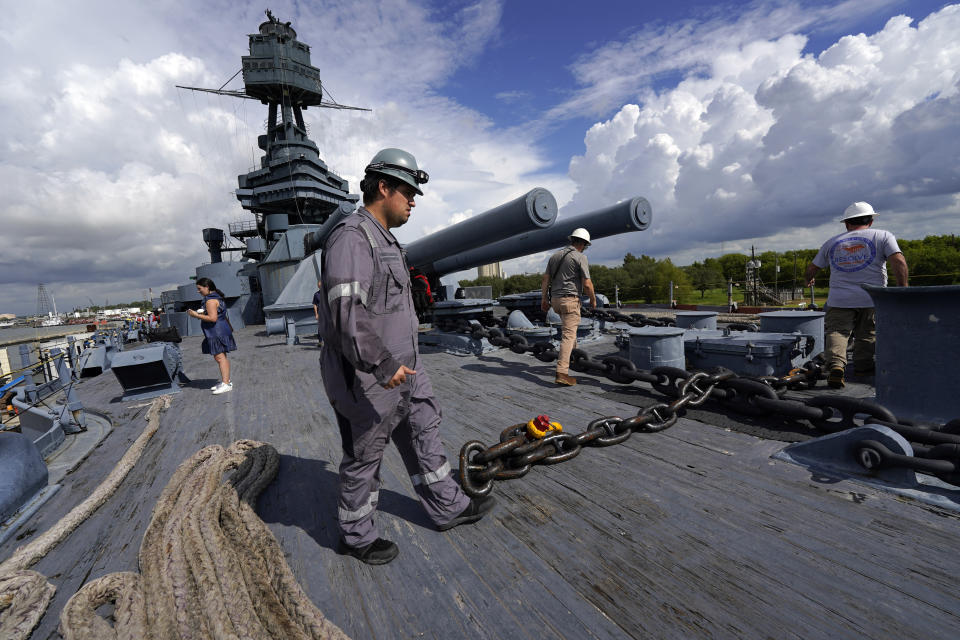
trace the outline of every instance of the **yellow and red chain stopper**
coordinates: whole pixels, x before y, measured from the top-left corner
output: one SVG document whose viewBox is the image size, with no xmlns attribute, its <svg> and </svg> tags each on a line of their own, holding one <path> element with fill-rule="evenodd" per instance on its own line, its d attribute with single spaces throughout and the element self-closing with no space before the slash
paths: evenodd
<svg viewBox="0 0 960 640">
<path fill-rule="evenodd" d="M 539 415 L 528 422 L 526 426 L 528 435 L 533 438 L 537 439 L 541 439 L 549 433 L 562 431 L 562 426 L 557 422 L 551 422 L 548 416 L 544 415 Z"/>
</svg>

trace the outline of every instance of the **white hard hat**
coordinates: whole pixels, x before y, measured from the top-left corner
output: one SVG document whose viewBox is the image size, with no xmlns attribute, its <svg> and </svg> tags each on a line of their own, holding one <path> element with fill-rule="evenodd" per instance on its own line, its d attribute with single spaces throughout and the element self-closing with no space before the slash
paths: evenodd
<svg viewBox="0 0 960 640">
<path fill-rule="evenodd" d="M 591 244 L 589 232 L 584 228 L 577 228 L 570 234 L 569 239 L 572 243 L 575 240 L 580 240 L 585 242 L 588 247 Z"/>
<path fill-rule="evenodd" d="M 842 222 L 849 219 L 864 216 L 873 216 L 878 215 L 870 204 L 861 200 L 850 205 L 844 212 L 843 217 L 839 220 Z"/>
</svg>

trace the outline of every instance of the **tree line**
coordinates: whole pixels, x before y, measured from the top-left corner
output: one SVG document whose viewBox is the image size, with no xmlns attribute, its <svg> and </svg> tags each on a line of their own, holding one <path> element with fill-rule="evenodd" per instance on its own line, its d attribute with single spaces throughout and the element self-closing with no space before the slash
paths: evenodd
<svg viewBox="0 0 960 640">
<path fill-rule="evenodd" d="M 752 257 L 741 253 L 731 253 L 715 258 L 707 258 L 687 266 L 676 266 L 669 258 L 657 259 L 645 255 L 635 256 L 628 252 L 619 266 L 590 265 L 591 277 L 597 292 L 605 294 L 612 300 L 617 287 L 622 301 L 663 302 L 669 300 L 670 282 L 674 284 L 674 297 L 681 303 L 695 298 L 692 292 L 699 291 L 701 299 L 706 291 L 726 287 L 729 281 L 741 287 L 746 282 L 747 264 Z M 897 240 L 909 267 L 909 283 L 912 287 L 960 284 L 960 235 L 928 236 L 921 240 Z M 801 249 L 782 252 L 764 251 L 753 257 L 761 264 L 756 274 L 764 285 L 783 290 L 804 286 L 803 276 L 805 268 L 816 256 L 818 249 Z M 492 286 L 494 297 L 540 289 L 542 273 L 520 274 L 504 278 L 486 277 L 459 281 L 459 286 Z M 818 274 L 818 283 L 826 285 L 830 274 L 828 268 Z M 888 273 L 889 284 L 895 284 L 892 273 Z"/>
<path fill-rule="evenodd" d="M 122 303 L 99 305 L 82 306 L 74 307 L 73 311 L 79 313 L 104 311 L 110 309 L 116 309 L 137 307 L 143 312 L 149 311 L 153 308 L 151 300 L 141 300 L 127 303 Z"/>
</svg>

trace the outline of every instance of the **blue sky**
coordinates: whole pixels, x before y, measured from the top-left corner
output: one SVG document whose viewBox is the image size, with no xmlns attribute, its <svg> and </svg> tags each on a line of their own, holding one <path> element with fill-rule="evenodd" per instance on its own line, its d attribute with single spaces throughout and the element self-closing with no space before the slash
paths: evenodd
<svg viewBox="0 0 960 640">
<path fill-rule="evenodd" d="M 368 113 L 309 109 L 304 117 L 323 158 L 356 189 L 364 166 L 380 147 L 409 148 L 432 176 L 399 240 L 406 243 L 543 186 L 556 195 L 562 218 L 642 195 L 653 205 L 653 223 L 647 231 L 600 240 L 589 250 L 592 263 L 617 264 L 628 251 L 686 263 L 722 252 L 816 247 L 837 230 L 839 213 L 854 200 L 869 200 L 880 212 L 877 225 L 907 239 L 958 231 L 960 193 L 960 4 L 895 0 L 707 2 L 559 2 L 484 0 L 274 0 L 269 5 L 281 20 L 291 20 L 336 100 L 373 109 Z M 262 104 L 176 90 L 175 85 L 218 87 L 237 71 L 250 34 L 263 19 L 263 3 L 241 0 L 166 0 L 154 3 L 38 0 L 7 7 L 0 48 L 5 64 L 0 71 L 0 177 L 6 189 L 0 217 L 8 242 L 0 257 L 0 313 L 34 311 L 37 282 L 45 282 L 62 306 L 85 305 L 88 298 L 126 300 L 184 283 L 207 257 L 199 230 L 248 217 L 235 199 L 236 179 L 260 158 L 255 144 L 267 117 Z M 542 270 L 544 254 L 505 262 L 507 274 Z"/>
<path fill-rule="evenodd" d="M 505 2 L 498 34 L 475 60 L 459 69 L 442 89 L 445 94 L 489 116 L 498 127 L 509 128 L 538 119 L 542 113 L 564 100 L 577 86 L 570 67 L 578 59 L 614 40 L 624 40 L 646 28 L 662 29 L 686 21 L 709 21 L 721 16 L 735 16 L 749 6 L 768 6 L 775 3 L 604 0 L 592 7 L 581 1 L 563 0 L 548 2 L 534 0 Z M 927 15 L 949 3 L 928 0 L 861 3 L 876 6 L 871 10 L 853 11 L 845 17 L 832 22 L 817 22 L 797 31 L 808 38 L 802 53 L 817 55 L 845 34 L 877 32 L 890 17 L 902 13 L 915 17 Z M 565 170 L 570 157 L 584 152 L 583 133 L 596 119 L 583 114 L 551 123 L 539 140 L 548 152 L 553 170 Z M 686 70 L 670 70 L 651 79 L 650 88 L 661 91 L 675 86 Z M 471 4 L 440 1 L 432 4 L 440 15 L 449 15 L 459 7 Z M 838 5 L 834 2 L 802 2 L 793 4 L 814 8 Z M 609 118 L 614 108 L 594 115 Z"/>
</svg>

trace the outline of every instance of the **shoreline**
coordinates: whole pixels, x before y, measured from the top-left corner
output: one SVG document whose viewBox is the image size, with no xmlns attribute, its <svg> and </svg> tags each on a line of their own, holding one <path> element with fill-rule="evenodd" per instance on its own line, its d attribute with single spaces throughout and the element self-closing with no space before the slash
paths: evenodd
<svg viewBox="0 0 960 640">
<path fill-rule="evenodd" d="M 63 330 L 44 335 L 33 335 L 26 337 L 21 336 L 16 338 L 2 339 L 2 333 L 0 333 L 0 348 L 4 348 L 18 345 L 26 343 L 37 343 L 50 341 L 68 337 L 68 336 L 83 333 L 90 333 L 85 325 L 78 324 L 76 325 L 62 325 Z M 103 325 L 103 328 L 114 328 L 110 325 Z"/>
</svg>

